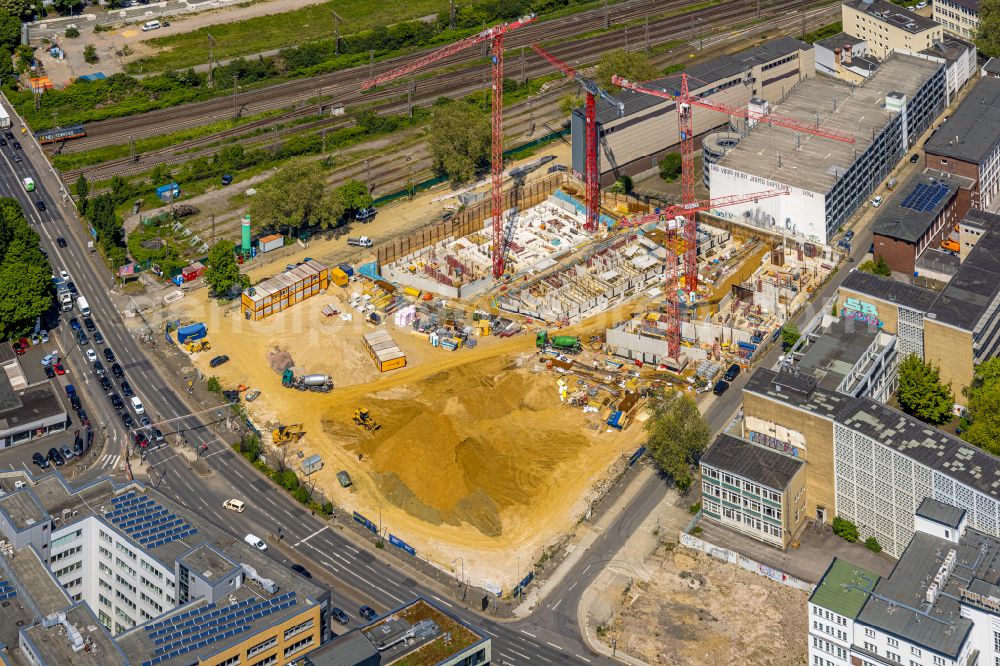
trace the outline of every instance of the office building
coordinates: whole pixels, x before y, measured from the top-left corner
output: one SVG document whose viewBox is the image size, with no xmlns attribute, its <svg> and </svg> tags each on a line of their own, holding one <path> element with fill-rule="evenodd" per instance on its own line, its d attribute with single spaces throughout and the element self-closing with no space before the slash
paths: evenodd
<svg viewBox="0 0 1000 666">
<path fill-rule="evenodd" d="M 814 77 L 801 81 L 773 109 L 773 113 L 854 138 L 854 144 L 768 125 L 757 125 L 717 163 L 710 166 L 710 190 L 713 198 L 787 187 L 789 194 L 710 211 L 712 215 L 757 228 L 792 235 L 802 240 L 826 244 L 841 226 L 867 199 L 944 107 L 945 69 L 941 64 L 922 58 L 896 53 L 883 61 L 873 75 L 857 86 L 836 79 Z"/>
<path fill-rule="evenodd" d="M 0 448 L 5 448 L 34 440 L 53 432 L 64 430 L 68 422 L 68 412 L 56 392 L 52 382 L 46 381 L 30 385 L 25 382 L 17 361 L 10 361 L 18 370 L 13 376 L 22 379 L 18 384 L 19 388 L 15 389 L 10 380 L 11 375 L 0 371 Z M 4 344 L 0 348 L 13 355 L 10 345 Z"/>
<path fill-rule="evenodd" d="M 1000 539 L 969 526 L 965 509 L 926 498 L 914 514 L 914 531 L 889 576 L 881 578 L 862 568 L 840 559 L 835 559 L 809 598 L 809 663 L 815 666 L 880 666 L 884 664 L 907 664 L 911 666 L 948 666 L 991 665 L 1000 663 L 1000 569 L 997 565 Z"/>
<path fill-rule="evenodd" d="M 940 24 L 946 32 L 968 40 L 975 39 L 978 33 L 979 21 L 979 0 L 934 0 L 932 5 L 933 11 L 933 19 Z"/>
<path fill-rule="evenodd" d="M 778 102 L 800 79 L 814 74 L 813 51 L 811 46 L 790 37 L 781 37 L 747 49 L 690 65 L 685 71 L 690 78 L 690 93 L 721 103 L 746 108 L 752 97 Z M 637 177 L 658 173 L 658 163 L 668 152 L 679 152 L 678 125 L 675 102 L 661 98 L 624 90 L 615 96 L 624 107 L 624 114 L 619 118 L 618 109 L 602 99 L 597 100 L 599 167 L 602 185 L 610 185 L 621 174 Z M 585 174 L 585 118 L 583 108 L 572 113 L 572 168 L 579 175 Z M 729 127 L 731 118 L 726 114 L 697 108 L 693 113 L 693 127 L 697 145 L 705 133 L 717 128 Z M 680 75 L 673 75 L 644 83 L 649 87 L 680 91 Z"/>
<path fill-rule="evenodd" d="M 0 642 L 19 647 L 13 663 L 58 666 L 71 663 L 122 664 L 141 666 L 202 664 L 216 666 L 289 664 L 329 638 L 329 591 L 316 585 L 137 482 L 119 487 L 107 478 L 74 489 L 57 473 L 25 482 L 0 498 L 0 529 L 9 547 L 0 559 L 0 572 L 18 598 L 18 604 L 0 606 Z"/>
<path fill-rule="evenodd" d="M 976 183 L 973 193 L 973 206 L 985 210 L 990 209 L 1000 188 L 1000 79 L 988 76 L 979 80 L 973 89 L 951 115 L 925 143 L 925 163 L 927 167 L 973 179 Z"/>
<path fill-rule="evenodd" d="M 844 32 L 866 42 L 868 53 L 879 60 L 884 60 L 896 50 L 919 51 L 928 48 L 943 37 L 943 27 L 931 19 L 921 16 L 887 0 L 851 0 L 842 4 L 842 23 Z"/>
<path fill-rule="evenodd" d="M 805 463 L 758 445 L 724 433 L 720 435 L 699 461 L 702 483 L 702 508 L 706 517 L 778 548 L 785 549 L 805 524 Z"/>
</svg>

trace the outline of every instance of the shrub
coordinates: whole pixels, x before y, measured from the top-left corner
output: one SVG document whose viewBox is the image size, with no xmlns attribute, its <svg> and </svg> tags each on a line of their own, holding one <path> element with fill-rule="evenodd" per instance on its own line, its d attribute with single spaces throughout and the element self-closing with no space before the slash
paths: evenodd
<svg viewBox="0 0 1000 666">
<path fill-rule="evenodd" d="M 222 386 L 217 376 L 212 376 L 208 378 L 206 385 L 207 390 L 212 393 L 221 394 L 222 390 Z"/>
<path fill-rule="evenodd" d="M 294 498 L 298 501 L 303 504 L 309 504 L 311 496 L 309 489 L 305 485 L 301 485 L 292 493 Z"/>
<path fill-rule="evenodd" d="M 865 542 L 865 547 L 869 550 L 875 553 L 878 553 L 882 551 L 882 548 L 879 543 L 875 537 L 868 537 Z"/>
<path fill-rule="evenodd" d="M 85 61 L 89 64 L 93 64 L 99 61 L 99 57 L 97 53 L 96 48 L 93 44 L 86 44 L 83 50 L 83 56 Z"/>
<path fill-rule="evenodd" d="M 80 36 L 80 33 L 78 29 L 74 27 L 69 27 L 65 32 L 65 37 L 70 38 L 76 38 Z"/>
<path fill-rule="evenodd" d="M 693 514 L 697 514 L 701 509 L 702 505 L 700 501 L 689 506 L 689 513 Z"/>
<path fill-rule="evenodd" d="M 832 526 L 833 533 L 851 543 L 857 542 L 860 537 L 857 526 L 851 522 L 839 516 L 833 519 Z"/>
<path fill-rule="evenodd" d="M 321 513 L 326 516 L 330 516 L 333 515 L 334 509 L 332 502 L 326 502 L 321 505 Z"/>
</svg>

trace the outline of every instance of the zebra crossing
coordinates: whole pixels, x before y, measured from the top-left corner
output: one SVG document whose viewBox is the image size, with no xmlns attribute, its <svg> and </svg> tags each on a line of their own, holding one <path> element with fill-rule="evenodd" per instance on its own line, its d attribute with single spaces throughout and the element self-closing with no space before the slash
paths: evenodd
<svg viewBox="0 0 1000 666">
<path fill-rule="evenodd" d="M 117 469 L 122 457 L 121 455 L 105 454 L 100 460 L 97 465 L 98 469 Z"/>
</svg>

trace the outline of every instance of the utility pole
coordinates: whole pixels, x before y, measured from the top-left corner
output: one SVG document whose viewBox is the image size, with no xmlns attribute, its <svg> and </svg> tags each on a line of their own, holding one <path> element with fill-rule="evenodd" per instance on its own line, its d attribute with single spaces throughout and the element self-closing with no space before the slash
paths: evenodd
<svg viewBox="0 0 1000 666">
<path fill-rule="evenodd" d="M 278 143 L 278 128 L 275 124 L 272 129 L 272 149 L 275 154 L 277 154 L 279 148 Z"/>
<path fill-rule="evenodd" d="M 407 101 L 408 107 L 408 113 L 411 118 L 413 117 L 413 98 L 415 91 L 415 80 L 411 78 L 409 82 L 407 93 L 408 95 Z"/>
<path fill-rule="evenodd" d="M 233 78 L 233 115 L 234 119 L 238 119 L 240 115 L 238 103 L 238 89 L 239 91 L 238 80 L 239 76 L 238 73 L 234 73 Z"/>
<path fill-rule="evenodd" d="M 757 0 L 756 5 L 756 18 L 759 22 L 760 18 L 760 0 Z"/>
<path fill-rule="evenodd" d="M 342 22 L 342 18 L 334 11 L 331 12 L 335 22 L 335 55 L 340 55 L 340 26 Z"/>
<path fill-rule="evenodd" d="M 648 53 L 650 51 L 649 30 L 649 19 L 648 14 L 645 19 L 645 34 L 644 38 L 645 42 L 645 46 L 644 50 Z"/>
<path fill-rule="evenodd" d="M 455 17 L 456 13 L 455 4 L 455 0 L 450 0 L 449 28 L 453 30 L 455 27 Z"/>
<path fill-rule="evenodd" d="M 136 152 L 136 148 L 135 139 L 134 135 L 131 135 L 129 139 L 130 151 L 130 158 L 133 163 L 138 162 L 138 157 Z"/>
<path fill-rule="evenodd" d="M 214 212 L 211 216 L 211 233 L 212 243 L 214 244 L 216 236 L 215 219 Z"/>
<path fill-rule="evenodd" d="M 526 83 L 525 66 L 525 47 L 521 46 L 520 63 L 520 74 L 519 83 L 522 85 Z"/>
<path fill-rule="evenodd" d="M 325 153 L 326 135 L 327 131 L 325 128 L 322 132 L 322 146 L 321 153 Z"/>
<path fill-rule="evenodd" d="M 208 70 L 207 85 L 210 89 L 214 87 L 213 67 L 214 65 L 214 38 L 210 33 L 206 33 L 207 35 L 209 56 L 208 61 Z"/>
<path fill-rule="evenodd" d="M 611 22 L 610 21 L 610 12 L 607 0 L 603 0 L 604 9 L 605 17 L 605 29 L 610 29 Z"/>
<path fill-rule="evenodd" d="M 374 50 L 370 50 L 370 55 L 369 74 L 369 78 L 374 78 Z"/>
</svg>

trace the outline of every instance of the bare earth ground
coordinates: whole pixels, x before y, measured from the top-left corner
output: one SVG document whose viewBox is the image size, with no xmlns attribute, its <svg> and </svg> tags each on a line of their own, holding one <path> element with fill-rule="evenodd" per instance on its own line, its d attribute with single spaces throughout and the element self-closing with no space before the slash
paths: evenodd
<svg viewBox="0 0 1000 666">
<path fill-rule="evenodd" d="M 646 565 L 653 571 L 646 580 L 633 583 L 618 601 L 613 622 L 599 632 L 602 641 L 611 647 L 613 638 L 617 649 L 652 664 L 701 666 L 739 663 L 751 666 L 795 666 L 807 663 L 806 645 L 802 638 L 807 632 L 807 595 L 736 566 L 716 560 L 709 555 L 682 547 L 661 545 Z M 655 568 L 657 558 L 661 564 Z"/>
<path fill-rule="evenodd" d="M 357 510 L 415 547 L 423 555 L 445 568 L 461 554 L 471 583 L 479 586 L 488 581 L 508 586 L 516 577 L 514 561 L 519 557 L 523 568 L 576 522 L 588 504 L 587 491 L 601 480 L 621 453 L 633 451 L 643 433 L 638 425 L 623 433 L 607 432 L 595 415 L 559 403 L 555 376 L 537 366 L 532 336 L 485 339 L 476 348 L 447 352 L 405 330 L 388 329 L 408 357 L 408 368 L 380 375 L 362 347 L 361 337 L 371 326 L 321 316 L 321 307 L 329 302 L 343 310 L 348 291 L 335 287 L 262 322 L 243 321 L 234 305 L 224 309 L 208 304 L 204 288 L 171 306 L 170 318 L 207 322 L 212 351 L 194 358 L 205 376 L 217 375 L 226 387 L 243 383 L 262 389 L 262 395 L 249 408 L 261 429 L 280 423 L 302 423 L 306 434 L 301 444 L 305 454 L 321 453 L 326 467 L 315 475 L 317 486 L 348 510 Z M 290 355 L 298 373 L 323 373 L 332 375 L 337 387 L 328 395 L 284 389 L 270 360 L 282 351 Z M 352 413 L 357 406 L 366 406 L 383 426 L 377 433 L 366 433 L 352 423 Z M 350 473 L 355 484 L 349 491 L 341 489 L 334 476 L 342 468 Z M 207 363 L 214 354 L 229 354 L 230 363 L 211 370 Z"/>
</svg>

